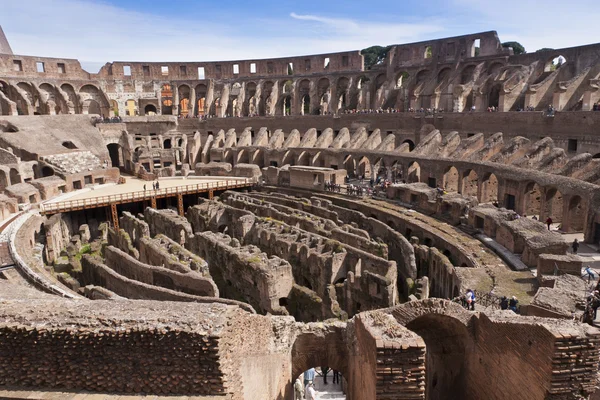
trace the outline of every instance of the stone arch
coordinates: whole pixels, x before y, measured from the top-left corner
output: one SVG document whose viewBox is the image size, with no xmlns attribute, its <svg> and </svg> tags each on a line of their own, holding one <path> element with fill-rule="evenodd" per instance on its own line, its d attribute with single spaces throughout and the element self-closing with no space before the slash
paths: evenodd
<svg viewBox="0 0 600 400">
<path fill-rule="evenodd" d="M 82 86 L 79 90 L 79 95 L 81 99 L 83 104 L 83 108 L 82 110 L 83 114 L 96 114 L 104 116 L 108 116 L 108 112 L 109 106 L 108 100 L 104 97 L 103 93 L 95 85 L 87 84 Z"/>
<path fill-rule="evenodd" d="M 584 202 L 580 196 L 576 195 L 571 198 L 568 205 L 567 214 L 565 221 L 566 223 L 568 220 L 568 229 L 565 230 L 568 232 L 583 232 L 585 228 L 586 218 L 586 211 L 584 206 Z"/>
<path fill-rule="evenodd" d="M 47 165 L 46 165 L 41 168 L 41 175 L 42 177 L 46 177 L 55 175 L 55 172 L 53 168 Z"/>
<path fill-rule="evenodd" d="M 196 97 L 194 106 L 197 108 L 194 111 L 194 115 L 204 116 L 208 111 L 209 106 L 206 100 L 207 96 L 208 89 L 205 84 L 198 84 L 195 88 Z M 255 89 L 256 91 L 256 86 Z"/>
<path fill-rule="evenodd" d="M 445 169 L 443 180 L 443 187 L 446 191 L 453 192 L 459 192 L 459 172 L 454 166 L 450 166 Z"/>
<path fill-rule="evenodd" d="M 391 178 L 393 182 L 394 182 L 403 178 L 403 167 L 401 163 L 397 160 L 395 160 L 391 165 L 390 170 L 391 168 Z"/>
<path fill-rule="evenodd" d="M 478 189 L 478 185 L 479 179 L 477 174 L 474 170 L 470 169 L 463 173 L 462 178 L 462 188 L 461 193 L 465 196 L 472 196 L 477 197 Z"/>
<path fill-rule="evenodd" d="M 344 377 L 349 377 L 348 364 L 348 351 L 345 345 L 346 342 L 343 336 L 343 330 L 332 328 L 324 332 L 320 331 L 317 333 L 307 332 L 298 336 L 294 342 L 291 353 L 292 365 L 292 373 L 289 386 L 291 389 L 292 384 L 297 377 L 305 371 L 314 367 L 325 366 L 340 371 Z M 347 398 L 352 398 L 350 391 Z M 351 390 L 351 386 L 347 389 Z"/>
<path fill-rule="evenodd" d="M 488 74 L 493 76 L 500 72 L 500 71 L 504 66 L 504 64 L 499 62 L 494 62 L 488 67 L 487 72 Z"/>
<path fill-rule="evenodd" d="M 250 163 L 250 157 L 248 152 L 246 149 L 242 149 L 237 153 L 236 164 L 245 163 Z"/>
<path fill-rule="evenodd" d="M 550 217 L 553 221 L 553 223 L 558 223 L 562 222 L 563 212 L 563 195 L 558 189 L 554 188 L 547 188 L 545 192 L 544 201 L 543 206 L 544 204 L 543 214 L 545 218 Z"/>
<path fill-rule="evenodd" d="M 410 76 L 410 74 L 406 71 L 402 71 L 397 74 L 396 73 L 395 82 L 396 88 L 398 89 L 406 86 L 407 83 Z"/>
<path fill-rule="evenodd" d="M 173 92 L 171 84 L 165 82 L 161 87 L 161 114 L 166 115 L 173 115 Z"/>
<path fill-rule="evenodd" d="M 272 81 L 266 81 L 262 84 L 261 91 L 261 96 L 259 104 L 259 115 L 263 116 L 268 114 L 272 111 L 267 109 L 273 106 L 268 104 L 269 100 L 270 102 L 269 98 L 273 90 L 274 84 Z"/>
<path fill-rule="evenodd" d="M 351 155 L 345 155 L 344 158 L 343 162 L 344 168 L 347 172 L 347 175 L 351 177 L 355 177 L 356 175 L 356 162 L 353 156 Z"/>
<path fill-rule="evenodd" d="M 491 87 L 490 91 L 488 95 L 488 107 L 493 107 L 498 108 L 500 105 L 500 97 L 503 90 L 503 86 L 501 83 L 497 83 Z"/>
<path fill-rule="evenodd" d="M 191 89 L 189 85 L 183 84 L 178 87 L 179 101 L 179 116 L 186 116 L 190 113 L 190 109 L 194 106 L 191 99 Z"/>
<path fill-rule="evenodd" d="M 11 168 L 9 172 L 10 184 L 12 185 L 20 183 L 22 183 L 21 175 L 17 169 L 15 168 Z"/>
<path fill-rule="evenodd" d="M 365 156 L 364 156 L 359 159 L 357 167 L 357 171 L 358 175 L 363 177 L 365 179 L 370 179 L 372 176 L 372 168 L 370 160 Z"/>
<path fill-rule="evenodd" d="M 67 83 L 65 83 L 60 86 L 61 90 L 66 93 L 67 97 L 66 99 L 68 110 L 69 108 L 69 113 L 73 114 L 77 114 L 81 113 L 80 105 L 79 100 L 76 94 L 73 86 Z"/>
<path fill-rule="evenodd" d="M 480 203 L 489 203 L 498 201 L 498 180 L 494 172 L 485 174 L 481 184 L 481 189 L 480 200 L 479 198 Z"/>
<path fill-rule="evenodd" d="M 116 168 L 120 167 L 121 163 L 120 164 L 121 156 L 121 146 L 117 143 L 109 143 L 108 145 L 107 143 L 107 148 L 111 162 L 111 166 Z"/>
<path fill-rule="evenodd" d="M 287 165 L 295 165 L 294 157 L 294 153 L 293 152 L 288 150 L 289 151 L 286 151 L 282 159 L 282 166 Z"/>
<path fill-rule="evenodd" d="M 302 100 L 301 105 L 302 103 L 301 111 L 301 115 L 310 115 L 310 112 L 311 108 L 310 103 L 311 99 L 309 94 L 304 94 L 306 95 L 302 96 Z"/>
<path fill-rule="evenodd" d="M 125 114 L 128 116 L 134 116 L 138 114 L 137 102 L 133 99 L 128 99 L 125 103 Z"/>
<path fill-rule="evenodd" d="M 464 85 L 472 81 L 474 77 L 475 69 L 475 65 L 467 65 L 461 72 L 461 74 L 460 83 Z"/>
<path fill-rule="evenodd" d="M 416 74 L 415 84 L 418 85 L 424 83 L 427 79 L 429 74 L 429 70 L 425 69 L 420 71 Z"/>
<path fill-rule="evenodd" d="M 415 147 L 415 143 L 411 140 L 409 139 L 407 139 L 403 141 L 402 144 L 407 143 L 409 146 L 409 151 L 413 151 Z"/>
<path fill-rule="evenodd" d="M 350 86 L 350 80 L 346 77 L 340 77 L 337 82 L 337 86 L 336 90 L 337 96 L 337 104 L 334 103 L 333 106 L 336 109 L 333 111 L 338 111 L 346 109 L 349 103 L 348 93 Z"/>
<path fill-rule="evenodd" d="M 310 155 L 308 152 L 304 151 L 299 154 L 296 165 L 307 166 L 309 166 L 310 160 Z"/>
<path fill-rule="evenodd" d="M 144 110 L 144 114 L 147 115 L 151 115 L 149 116 L 155 115 L 157 114 L 157 110 L 156 106 L 152 104 L 149 104 L 145 106 Z"/>
<path fill-rule="evenodd" d="M 563 66 L 567 61 L 566 57 L 560 54 L 554 54 L 547 60 L 544 66 L 544 72 L 551 72 L 556 70 Z"/>
<path fill-rule="evenodd" d="M 526 185 L 524 197 L 523 195 L 524 204 L 522 208 L 524 214 L 528 216 L 535 216 L 540 217 L 541 210 L 542 196 L 542 191 L 539 185 L 535 182 L 530 182 Z"/>
<path fill-rule="evenodd" d="M 448 79 L 451 73 L 451 68 L 447 67 L 446 68 L 442 68 L 439 72 L 437 76 L 437 83 L 438 85 L 442 83 Z"/>
<path fill-rule="evenodd" d="M 410 183 L 420 182 L 420 173 L 421 171 L 419 163 L 415 161 L 414 161 L 409 164 L 407 174 L 407 182 Z"/>
</svg>

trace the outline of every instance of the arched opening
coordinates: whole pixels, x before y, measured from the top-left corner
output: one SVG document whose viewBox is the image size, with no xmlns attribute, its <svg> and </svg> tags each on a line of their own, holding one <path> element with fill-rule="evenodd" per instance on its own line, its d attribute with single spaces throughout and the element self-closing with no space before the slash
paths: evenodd
<svg viewBox="0 0 600 400">
<path fill-rule="evenodd" d="M 444 174 L 443 181 L 443 187 L 446 191 L 453 192 L 459 192 L 459 172 L 455 167 L 451 166 L 446 169 Z"/>
<path fill-rule="evenodd" d="M 118 168 L 120 165 L 120 145 L 116 143 L 111 143 L 107 145 L 107 147 L 111 161 L 111 166 L 114 167 Z"/>
<path fill-rule="evenodd" d="M 441 314 L 431 313 L 416 318 L 407 324 L 406 328 L 416 333 L 424 339 L 427 348 L 425 365 L 426 369 L 426 399 L 431 400 L 454 400 L 469 398 L 467 391 L 467 372 L 468 368 L 467 357 L 470 350 L 468 345 L 469 333 L 465 325 L 456 318 Z"/>
<path fill-rule="evenodd" d="M 237 160 L 236 162 L 237 164 L 242 163 L 250 163 L 250 160 L 248 151 L 244 149 L 243 149 L 239 151 L 237 155 Z"/>
<path fill-rule="evenodd" d="M 110 100 L 110 108 L 113 116 L 118 116 L 119 114 L 119 109 L 117 101 L 113 99 L 114 100 Z"/>
<path fill-rule="evenodd" d="M 87 110 L 87 114 L 102 115 L 100 104 L 95 100 L 91 99 L 89 99 L 84 102 L 84 110 Z"/>
<path fill-rule="evenodd" d="M 478 177 L 477 173 L 473 170 L 468 170 L 463 173 L 462 188 L 461 193 L 465 196 L 472 196 L 476 197 L 478 188 Z"/>
<path fill-rule="evenodd" d="M 554 188 L 550 188 L 546 190 L 544 206 L 544 214 L 546 218 L 550 217 L 554 223 L 562 223 L 563 203 L 563 197 L 561 192 Z"/>
<path fill-rule="evenodd" d="M 352 155 L 346 155 L 344 158 L 343 165 L 344 163 L 344 168 L 347 172 L 348 177 L 355 177 L 356 175 L 356 163 Z"/>
<path fill-rule="evenodd" d="M 10 184 L 13 185 L 21 183 L 21 176 L 18 170 L 14 168 L 11 168 L 9 174 L 10 180 Z"/>
<path fill-rule="evenodd" d="M 69 141 L 64 141 L 63 143 L 62 141 L 62 146 L 69 149 L 77 149 L 77 147 L 73 142 Z"/>
<path fill-rule="evenodd" d="M 533 182 L 529 182 L 526 187 L 525 191 L 524 200 L 524 214 L 530 217 L 536 216 L 536 218 L 540 218 L 541 205 L 542 197 L 542 192 L 540 187 L 537 183 Z"/>
<path fill-rule="evenodd" d="M 287 96 L 283 99 L 282 106 L 282 111 L 284 116 L 289 116 L 291 115 L 292 105 L 291 96 Z"/>
<path fill-rule="evenodd" d="M 157 110 L 156 106 L 152 104 L 149 104 L 145 106 L 144 111 L 145 115 L 147 115 L 152 116 L 157 114 Z"/>
<path fill-rule="evenodd" d="M 181 85 L 178 89 L 180 101 L 179 99 L 179 115 L 182 116 L 188 116 L 191 103 L 190 105 L 190 87 L 186 85 Z"/>
<path fill-rule="evenodd" d="M 415 161 L 410 163 L 408 168 L 407 175 L 407 182 L 410 183 L 420 182 L 420 165 Z"/>
<path fill-rule="evenodd" d="M 460 83 L 464 85 L 472 81 L 474 76 L 475 66 L 471 65 L 464 68 L 461 73 L 461 78 Z"/>
<path fill-rule="evenodd" d="M 130 99 L 126 101 L 126 115 L 129 116 L 134 116 L 138 114 L 137 110 L 136 101 L 132 99 Z"/>
<path fill-rule="evenodd" d="M 409 74 L 408 72 L 404 71 L 400 72 L 396 75 L 395 83 L 396 81 L 396 88 L 398 89 L 404 87 L 406 84 L 410 75 Z"/>
<path fill-rule="evenodd" d="M 583 202 L 581 196 L 573 196 L 569 202 L 568 213 L 567 217 L 568 225 L 567 232 L 583 232 L 585 227 L 586 215 Z"/>
<path fill-rule="evenodd" d="M 365 179 L 370 179 L 372 175 L 371 176 L 372 172 L 371 164 L 367 157 L 364 156 L 359 160 L 358 165 L 358 173 L 359 177 L 361 177 Z"/>
<path fill-rule="evenodd" d="M 307 94 L 302 97 L 302 107 L 301 111 L 302 115 L 310 115 L 310 96 Z"/>
<path fill-rule="evenodd" d="M 173 93 L 172 88 L 170 84 L 163 84 L 161 90 L 161 106 L 163 115 L 172 115 L 173 111 Z"/>
<path fill-rule="evenodd" d="M 501 63 L 495 62 L 497 63 L 492 63 L 487 70 L 487 73 L 490 75 L 495 75 L 499 73 L 503 67 L 503 64 Z"/>
<path fill-rule="evenodd" d="M 166 149 L 170 149 L 172 148 L 172 144 L 171 139 L 165 139 L 163 142 L 163 148 Z"/>
<path fill-rule="evenodd" d="M 338 384 L 333 385 L 333 371 L 337 371 L 339 375 L 340 381 L 348 376 L 347 371 L 348 360 L 345 356 L 346 351 L 342 348 L 343 344 L 343 340 L 337 335 L 332 333 L 325 335 L 302 334 L 295 341 L 291 351 L 292 361 L 292 374 L 290 381 L 291 388 L 298 377 L 304 386 L 304 372 L 308 371 L 312 368 L 316 369 L 315 378 L 315 384 L 322 384 L 324 379 L 322 376 L 325 368 L 327 368 L 327 375 L 328 385 L 318 385 L 322 389 L 318 391 L 318 399 L 345 399 L 345 397 L 339 388 Z M 351 385 L 344 385 L 349 391 L 352 389 Z M 353 398 L 352 393 L 348 393 L 348 398 Z M 285 398 L 294 399 L 293 395 Z M 310 374 L 305 377 L 309 378 Z"/>
<path fill-rule="evenodd" d="M 402 179 L 403 177 L 403 168 L 401 164 L 397 161 L 394 161 L 391 166 L 391 176 L 392 182 L 395 182 Z"/>
<path fill-rule="evenodd" d="M 305 151 L 301 153 L 298 158 L 297 165 L 302 166 L 309 166 L 310 160 L 310 154 L 307 152 Z"/>
<path fill-rule="evenodd" d="M 484 178 L 482 182 L 481 198 L 479 199 L 480 203 L 492 203 L 498 201 L 498 182 L 497 177 L 492 173 L 488 173 Z"/>
<path fill-rule="evenodd" d="M 406 143 L 409 145 L 409 151 L 413 151 L 415 147 L 415 143 L 412 140 L 408 139 L 402 142 L 403 144 Z"/>
<path fill-rule="evenodd" d="M 48 166 L 44 166 L 43 168 L 42 166 L 41 173 L 42 177 L 45 177 L 52 176 L 55 174 L 53 168 L 52 168 Z"/>
<path fill-rule="evenodd" d="M 554 57 L 548 61 L 545 65 L 544 72 L 552 72 L 558 69 L 563 65 L 565 64 L 567 60 L 564 56 L 560 55 Z"/>
<path fill-rule="evenodd" d="M 591 158 L 596 159 L 600 159 L 600 153 L 598 153 L 592 156 L 594 157 Z"/>
<path fill-rule="evenodd" d="M 443 68 L 438 74 L 437 79 L 437 83 L 438 85 L 444 82 L 450 75 L 451 69 L 449 68 Z"/>
<path fill-rule="evenodd" d="M 488 107 L 493 107 L 498 108 L 500 103 L 500 95 L 502 88 L 502 84 L 497 84 L 492 87 L 488 96 Z"/>
<path fill-rule="evenodd" d="M 65 99 L 67 103 L 69 113 L 72 114 L 81 113 L 79 101 L 75 92 L 74 87 L 69 84 L 62 84 L 61 87 L 62 91 L 67 94 L 67 99 Z M 118 110 L 118 104 L 117 107 Z"/>
</svg>

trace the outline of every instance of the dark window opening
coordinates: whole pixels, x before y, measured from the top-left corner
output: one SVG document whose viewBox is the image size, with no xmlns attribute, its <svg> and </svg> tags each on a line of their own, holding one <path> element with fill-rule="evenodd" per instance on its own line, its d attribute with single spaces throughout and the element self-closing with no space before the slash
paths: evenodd
<svg viewBox="0 0 600 400">
<path fill-rule="evenodd" d="M 568 139 L 568 151 L 571 152 L 576 152 L 578 147 L 578 141 L 575 139 Z"/>
</svg>

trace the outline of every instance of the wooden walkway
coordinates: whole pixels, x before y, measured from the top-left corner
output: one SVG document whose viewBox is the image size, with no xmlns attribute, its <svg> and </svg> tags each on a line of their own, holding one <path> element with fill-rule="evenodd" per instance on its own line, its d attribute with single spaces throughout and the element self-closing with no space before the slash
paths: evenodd
<svg viewBox="0 0 600 400">
<path fill-rule="evenodd" d="M 156 199 L 176 197 L 180 199 L 185 195 L 194 194 L 208 193 L 210 199 L 215 191 L 219 191 L 242 188 L 247 188 L 251 187 L 253 183 L 250 179 L 238 179 L 234 180 L 226 180 L 214 182 L 207 182 L 195 184 L 172 187 L 156 190 L 149 190 L 94 197 L 83 199 L 61 201 L 41 204 L 40 209 L 40 214 L 45 215 L 103 207 L 110 207 L 122 204 L 147 201 L 155 206 Z"/>
</svg>

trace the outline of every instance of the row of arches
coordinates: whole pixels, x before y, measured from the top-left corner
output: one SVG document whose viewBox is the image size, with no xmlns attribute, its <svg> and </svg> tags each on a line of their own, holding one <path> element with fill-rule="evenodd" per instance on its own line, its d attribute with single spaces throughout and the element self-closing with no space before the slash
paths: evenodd
<svg viewBox="0 0 600 400">
<path fill-rule="evenodd" d="M 19 82 L 14 84 L 0 79 L 0 115 L 45 115 L 68 114 L 93 114 L 108 115 L 109 103 L 107 97 L 97 86 L 90 84 L 83 85 L 77 90 L 70 83 L 64 83 L 60 85 L 53 85 L 49 83 L 43 83 L 37 86 L 28 82 Z"/>
<path fill-rule="evenodd" d="M 585 230 L 588 202 L 585 198 L 577 194 L 564 195 L 558 187 L 550 185 L 545 186 L 533 181 L 514 182 L 501 177 L 492 171 L 478 170 L 472 167 L 460 168 L 454 165 L 448 165 L 437 174 L 437 167 L 432 170 L 428 168 L 424 172 L 420 160 L 395 160 L 378 156 L 370 156 L 353 153 L 343 154 L 332 154 L 326 151 L 310 150 L 289 150 L 284 153 L 280 165 L 297 165 L 323 167 L 330 167 L 336 169 L 345 169 L 351 178 L 378 179 L 411 183 L 425 182 L 432 187 L 440 186 L 450 193 L 456 193 L 477 198 L 479 203 L 493 203 L 516 211 L 523 216 L 536 217 L 543 222 L 550 217 L 554 222 L 562 225 L 561 230 L 568 232 L 581 232 Z"/>
</svg>

